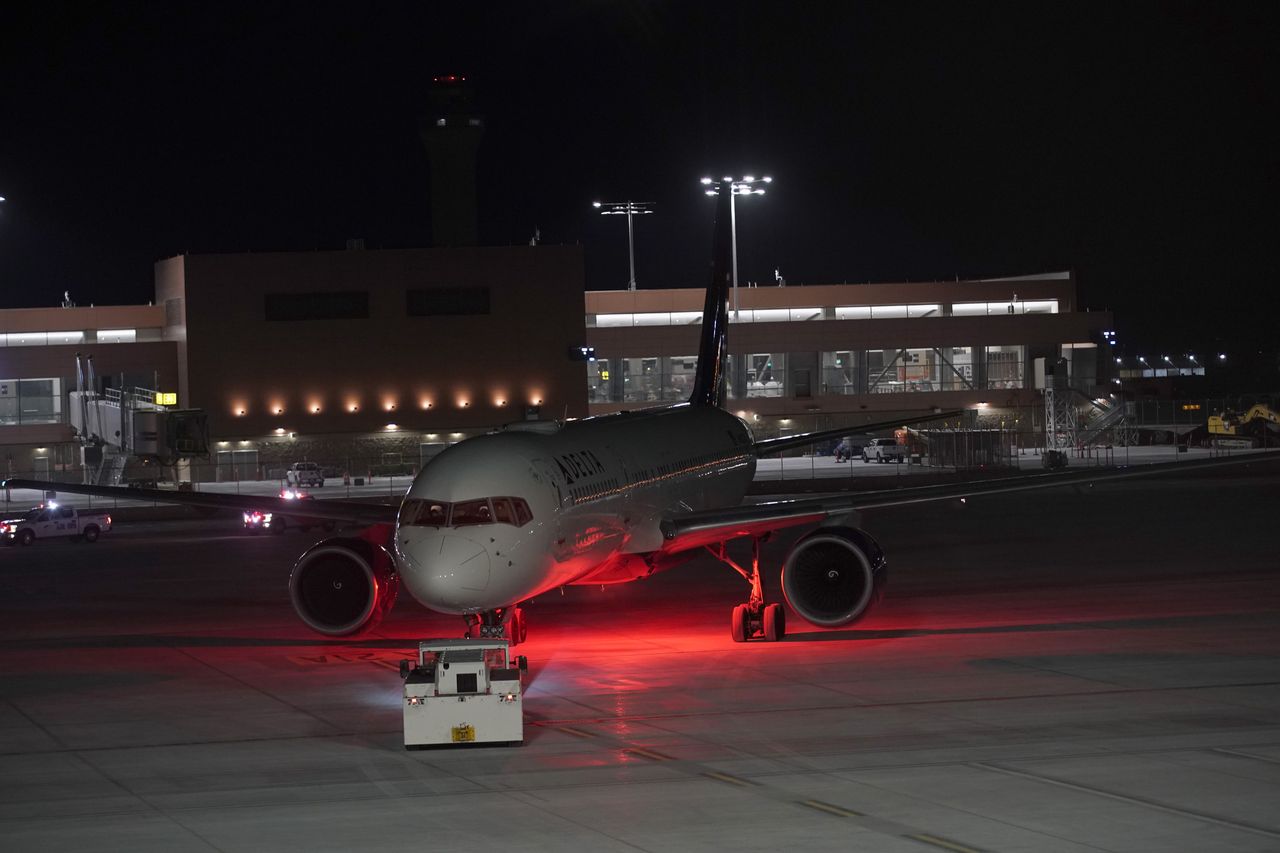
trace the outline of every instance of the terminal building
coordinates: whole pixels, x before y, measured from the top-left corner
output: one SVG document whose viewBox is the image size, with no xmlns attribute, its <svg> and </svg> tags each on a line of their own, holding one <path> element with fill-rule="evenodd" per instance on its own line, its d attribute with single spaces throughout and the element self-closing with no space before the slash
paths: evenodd
<svg viewBox="0 0 1280 853">
<path fill-rule="evenodd" d="M 155 264 L 155 303 L 145 306 L 0 310 L 0 448 L 10 474 L 81 478 L 84 438 L 76 434 L 72 392 L 77 388 L 77 356 L 92 357 L 96 393 L 139 390 L 137 400 L 168 392 L 174 408 L 203 410 L 207 420 L 210 458 L 191 460 L 178 477 L 198 479 L 256 479 L 299 459 L 323 460 L 340 473 L 367 474 L 378 468 L 411 470 L 448 443 L 505 422 L 533 417 L 583 417 L 587 412 L 583 363 L 569 357 L 582 346 L 583 267 L 580 247 L 539 246 L 177 256 Z"/>
<path fill-rule="evenodd" d="M 792 430 L 807 430 L 935 409 L 1025 409 L 1039 404 L 1035 364 L 1063 365 L 1080 391 L 1100 393 L 1108 365 L 1098 360 L 1099 345 L 1113 321 L 1109 312 L 1087 312 L 1077 307 L 1074 277 L 1066 272 L 1024 277 L 948 282 L 740 288 L 730 309 L 728 392 L 737 413 L 768 433 L 785 421 Z M 586 295 L 586 338 L 598 357 L 588 372 L 588 406 L 593 414 L 685 399 L 692 379 L 704 291 L 697 289 L 593 292 Z"/>
<path fill-rule="evenodd" d="M 71 415 L 77 354 L 92 356 L 98 393 L 114 388 L 176 393 L 177 408 L 204 410 L 210 455 L 168 475 L 199 480 L 269 479 L 294 460 L 319 461 L 334 474 L 409 473 L 449 443 L 510 421 L 584 416 L 686 400 L 692 380 L 704 292 L 700 288 L 586 292 L 579 247 L 522 247 L 184 255 L 157 262 L 153 305 L 0 310 L 0 442 L 9 473 L 80 479 L 85 457 Z M 1107 379 L 1110 359 L 1097 357 L 1111 314 L 1080 310 L 1070 273 L 952 282 L 740 288 L 730 309 L 728 392 L 733 409 L 763 435 L 872 421 L 936 410 L 1034 411 L 1041 402 L 1035 379 L 1036 362 L 1067 365 L 1076 387 L 1088 392 Z M 571 357 L 584 344 L 595 349 L 594 362 Z"/>
</svg>

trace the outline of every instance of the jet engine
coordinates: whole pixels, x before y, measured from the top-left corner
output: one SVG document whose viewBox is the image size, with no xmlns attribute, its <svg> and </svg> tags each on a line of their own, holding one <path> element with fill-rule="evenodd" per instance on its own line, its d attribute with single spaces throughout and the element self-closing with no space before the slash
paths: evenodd
<svg viewBox="0 0 1280 853">
<path fill-rule="evenodd" d="M 784 563 L 782 574 L 782 589 L 787 602 L 793 610 L 810 623 L 825 627 L 836 627 L 849 624 L 861 616 L 878 600 L 887 577 L 886 563 L 882 550 L 872 537 L 859 529 L 841 526 L 819 528 L 800 539 L 792 548 Z"/>
<path fill-rule="evenodd" d="M 290 596 L 297 613 L 310 628 L 327 636 L 345 636 L 376 626 L 392 609 L 397 595 L 399 580 L 392 557 L 384 547 L 362 538 L 336 537 L 321 541 L 306 551 L 293 567 L 289 582 Z"/>
</svg>

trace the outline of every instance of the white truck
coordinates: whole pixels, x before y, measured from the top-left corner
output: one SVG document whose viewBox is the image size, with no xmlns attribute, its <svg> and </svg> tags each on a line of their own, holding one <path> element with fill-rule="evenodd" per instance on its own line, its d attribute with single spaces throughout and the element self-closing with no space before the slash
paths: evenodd
<svg viewBox="0 0 1280 853">
<path fill-rule="evenodd" d="M 903 445 L 898 443 L 895 438 L 875 438 L 862 448 L 862 458 L 864 462 L 874 461 L 883 463 L 891 461 L 899 463 L 904 462 L 907 457 L 907 448 Z"/>
<path fill-rule="evenodd" d="M 101 535 L 111 530 L 112 518 L 106 510 L 80 510 L 71 506 L 62 506 L 51 502 L 32 508 L 23 516 L 0 521 L 0 535 L 7 544 L 29 546 L 39 539 L 70 537 L 72 541 L 96 542 Z"/>
<path fill-rule="evenodd" d="M 420 642 L 416 666 L 403 659 L 400 666 L 403 688 L 404 744 L 407 749 L 468 744 L 520 745 L 523 741 L 522 678 L 528 664 L 522 656 L 510 659 L 508 641 L 499 639 L 452 640 L 438 639 Z"/>
</svg>

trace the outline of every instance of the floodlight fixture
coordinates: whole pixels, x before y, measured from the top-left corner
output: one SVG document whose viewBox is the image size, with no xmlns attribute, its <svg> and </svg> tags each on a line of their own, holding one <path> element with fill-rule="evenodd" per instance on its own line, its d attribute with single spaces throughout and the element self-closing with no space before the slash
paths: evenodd
<svg viewBox="0 0 1280 853">
<path fill-rule="evenodd" d="M 635 270 L 633 217 L 639 215 L 654 214 L 653 204 L 648 202 L 609 202 L 593 201 L 592 206 L 600 211 L 601 215 L 626 215 L 629 253 L 629 266 L 630 276 L 628 289 L 633 291 L 637 289 Z"/>
<path fill-rule="evenodd" d="M 736 228 L 736 195 L 764 195 L 765 189 L 756 185 L 763 183 L 772 183 L 772 176 L 757 178 L 752 175 L 745 175 L 740 178 L 725 176 L 721 181 L 728 186 L 731 200 L 730 204 L 731 222 L 731 273 L 734 307 L 734 320 L 738 317 L 739 306 L 738 293 L 738 274 Z M 709 188 L 704 193 L 709 196 L 719 195 L 719 188 L 711 186 L 713 181 L 708 177 L 703 177 L 700 182 Z"/>
</svg>

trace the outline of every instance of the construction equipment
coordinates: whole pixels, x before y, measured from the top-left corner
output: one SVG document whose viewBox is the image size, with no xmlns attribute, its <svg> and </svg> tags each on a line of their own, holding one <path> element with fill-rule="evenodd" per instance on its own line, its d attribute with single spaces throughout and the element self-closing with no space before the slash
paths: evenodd
<svg viewBox="0 0 1280 853">
<path fill-rule="evenodd" d="M 1218 444 L 1230 443 L 1234 445 L 1249 441 L 1249 446 L 1256 447 L 1262 444 L 1271 444 L 1280 443 L 1280 416 L 1269 407 L 1258 403 L 1242 415 L 1236 414 L 1232 411 L 1225 411 L 1218 415 L 1211 415 L 1208 419 L 1208 436 L 1211 442 Z"/>
</svg>

